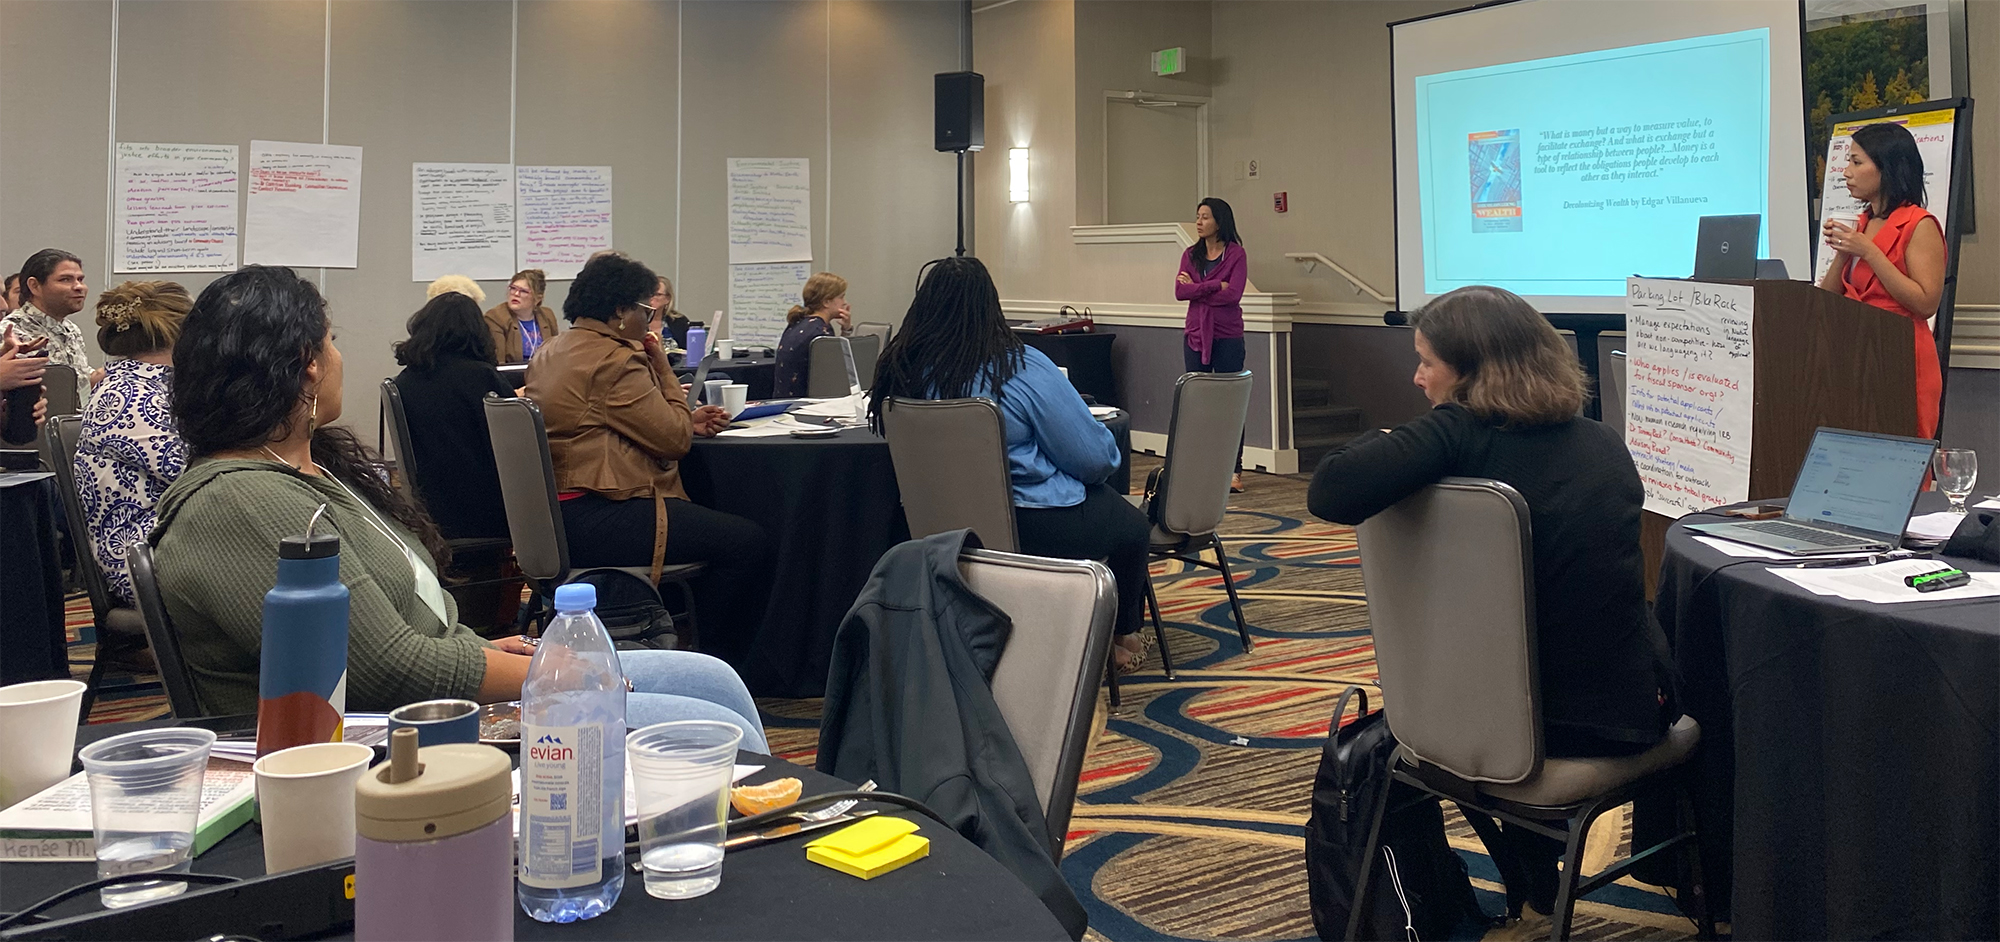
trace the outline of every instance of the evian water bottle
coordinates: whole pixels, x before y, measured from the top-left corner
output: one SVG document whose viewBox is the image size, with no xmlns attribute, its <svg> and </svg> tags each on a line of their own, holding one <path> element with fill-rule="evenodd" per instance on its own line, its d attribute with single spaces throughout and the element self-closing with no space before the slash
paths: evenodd
<svg viewBox="0 0 2000 942">
<path fill-rule="evenodd" d="M 556 617 L 544 632 L 523 687 L 521 711 L 522 826 L 519 833 L 517 894 L 522 909 L 537 921 L 566 923 L 598 916 L 615 905 L 624 883 L 624 739 L 626 732 L 626 684 L 614 646 L 602 622 L 594 614 L 595 588 L 587 583 L 560 586 L 555 592 Z"/>
</svg>

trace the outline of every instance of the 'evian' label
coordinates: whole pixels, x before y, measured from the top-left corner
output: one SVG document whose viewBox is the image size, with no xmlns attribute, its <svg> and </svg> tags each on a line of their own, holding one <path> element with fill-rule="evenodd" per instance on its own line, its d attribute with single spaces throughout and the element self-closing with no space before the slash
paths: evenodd
<svg viewBox="0 0 2000 942">
<path fill-rule="evenodd" d="M 566 727 L 523 724 L 522 732 L 520 880 L 533 888 L 557 889 L 591 885 L 602 879 L 602 861 L 604 728 L 596 725 Z"/>
</svg>

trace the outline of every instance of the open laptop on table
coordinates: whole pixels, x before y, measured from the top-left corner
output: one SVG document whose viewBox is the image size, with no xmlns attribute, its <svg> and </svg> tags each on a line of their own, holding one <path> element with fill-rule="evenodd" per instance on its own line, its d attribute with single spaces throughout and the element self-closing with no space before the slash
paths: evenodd
<svg viewBox="0 0 2000 942">
<path fill-rule="evenodd" d="M 1800 556 L 1888 550 L 1899 546 L 1936 444 L 1933 440 L 1823 428 L 1818 429 L 1796 480 L 1789 502 L 1781 519 L 1750 522 L 1690 525 L 1687 530 Z"/>
<path fill-rule="evenodd" d="M 1707 216 L 1700 217 L 1692 278 L 1700 280 L 1750 280 L 1758 277 L 1758 244 L 1762 217 L 1756 214 Z"/>
</svg>

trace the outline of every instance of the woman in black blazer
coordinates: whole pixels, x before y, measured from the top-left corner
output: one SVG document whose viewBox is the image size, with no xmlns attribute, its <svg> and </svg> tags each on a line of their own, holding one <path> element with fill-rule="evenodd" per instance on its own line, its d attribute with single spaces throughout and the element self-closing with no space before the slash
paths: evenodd
<svg viewBox="0 0 2000 942">
<path fill-rule="evenodd" d="M 509 532 L 482 401 L 489 392 L 512 398 L 518 393 L 494 366 L 494 348 L 477 303 L 463 294 L 448 291 L 431 299 L 409 322 L 410 338 L 395 345 L 396 360 L 405 367 L 395 380 L 402 397 L 415 456 L 403 456 L 423 503 L 446 539 L 509 537 Z"/>
<path fill-rule="evenodd" d="M 1643 494 L 1638 474 L 1619 433 L 1579 414 L 1587 389 L 1578 359 L 1545 318 L 1518 296 L 1497 287 L 1473 286 L 1443 294 L 1411 316 L 1419 362 L 1414 380 L 1434 406 L 1430 412 L 1393 430 L 1366 433 L 1321 461 L 1307 495 L 1310 512 L 1332 522 L 1355 525 L 1446 476 L 1492 477 L 1514 487 L 1528 504 L 1532 529 L 1541 708 L 1546 755 L 1557 757 L 1636 755 L 1659 742 L 1672 719 L 1664 695 L 1669 684 L 1664 639 L 1646 613 L 1639 534 Z M 1509 828 L 1507 841 L 1535 876 L 1526 900 L 1545 915 L 1553 907 L 1559 843 Z"/>
</svg>

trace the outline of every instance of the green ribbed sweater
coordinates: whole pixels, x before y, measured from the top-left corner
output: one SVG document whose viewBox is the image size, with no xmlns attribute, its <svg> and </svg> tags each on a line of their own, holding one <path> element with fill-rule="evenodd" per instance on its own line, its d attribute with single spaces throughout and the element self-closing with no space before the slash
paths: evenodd
<svg viewBox="0 0 2000 942">
<path fill-rule="evenodd" d="M 374 527 L 367 507 L 330 478 L 304 475 L 272 461 L 208 460 L 195 462 L 162 496 L 153 537 L 159 584 L 203 708 L 220 715 L 257 711 L 263 598 L 275 583 L 278 546 L 282 537 L 299 534 L 321 503 L 329 508 L 325 519 L 341 536 L 340 578 L 350 591 L 347 708 L 377 712 L 429 698 L 474 698 L 484 676 L 484 640 L 456 622 L 456 604 L 446 595 L 446 613 L 453 624 L 443 624 L 415 593 L 415 578 L 401 549 Z M 426 565 L 434 565 L 417 539 L 396 528 Z"/>
</svg>

